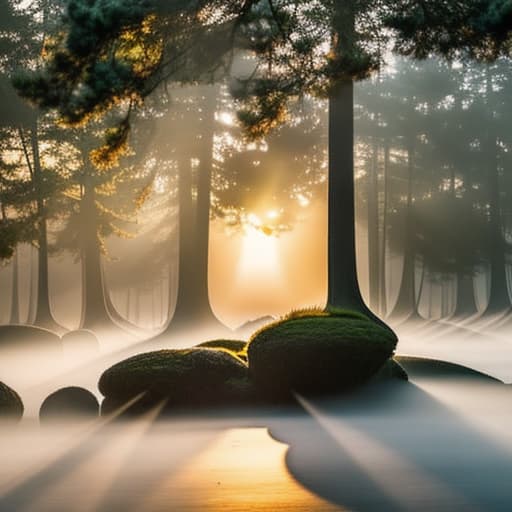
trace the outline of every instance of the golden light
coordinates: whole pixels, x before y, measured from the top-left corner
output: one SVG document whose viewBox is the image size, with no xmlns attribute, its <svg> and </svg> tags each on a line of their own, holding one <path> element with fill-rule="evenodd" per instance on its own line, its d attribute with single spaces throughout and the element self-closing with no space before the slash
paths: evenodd
<svg viewBox="0 0 512 512">
<path fill-rule="evenodd" d="M 280 271 L 279 258 L 277 239 L 273 234 L 273 230 L 265 225 L 257 215 L 253 214 L 249 214 L 245 225 L 240 256 L 238 266 L 238 277 L 254 277 L 259 281 L 268 281 L 269 278 L 276 280 L 279 276 Z"/>
<path fill-rule="evenodd" d="M 225 125 L 228 126 L 234 126 L 235 124 L 235 118 L 232 113 L 226 112 L 221 112 L 216 115 L 217 119 L 220 123 Z"/>
</svg>

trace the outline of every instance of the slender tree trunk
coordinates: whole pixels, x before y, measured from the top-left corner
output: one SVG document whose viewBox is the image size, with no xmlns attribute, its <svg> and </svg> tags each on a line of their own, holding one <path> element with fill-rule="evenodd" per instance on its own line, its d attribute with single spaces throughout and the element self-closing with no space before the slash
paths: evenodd
<svg viewBox="0 0 512 512">
<path fill-rule="evenodd" d="M 402 277 L 397 300 L 390 316 L 398 320 L 403 320 L 415 318 L 419 318 L 416 306 L 415 277 L 416 265 L 416 256 L 414 246 L 412 220 L 412 216 L 414 162 L 414 143 L 410 141 L 407 148 L 408 160 L 408 178 L 407 203 L 406 207 L 404 253 Z"/>
<path fill-rule="evenodd" d="M 369 284 L 369 304 L 372 311 L 379 312 L 379 273 L 380 269 L 379 258 L 379 213 L 378 190 L 378 149 L 376 141 L 373 139 L 372 150 L 372 158 L 371 167 L 368 177 L 368 195 L 367 199 L 368 215 L 368 252 L 369 270 L 368 274 Z"/>
<path fill-rule="evenodd" d="M 38 269 L 37 294 L 35 303 L 36 307 L 34 318 L 34 325 L 58 331 L 62 331 L 62 327 L 55 321 L 51 310 L 49 288 L 48 253 L 47 221 L 45 203 L 43 193 L 43 172 L 40 159 L 39 151 L 38 124 L 36 119 L 31 131 L 31 147 L 33 159 L 33 177 L 37 198 L 37 209 L 39 222 L 38 229 Z"/>
<path fill-rule="evenodd" d="M 380 269 L 379 273 L 380 281 L 379 289 L 380 295 L 380 315 L 384 318 L 387 314 L 387 288 L 386 273 L 387 251 L 387 232 L 389 189 L 389 183 L 388 179 L 390 152 L 389 142 L 386 138 L 384 149 L 383 182 L 382 231 L 380 253 Z"/>
<path fill-rule="evenodd" d="M 84 195 L 81 201 L 81 226 L 82 246 L 81 250 L 82 270 L 82 315 L 80 327 L 93 330 L 104 326 L 114 324 L 108 312 L 104 294 L 103 276 L 100 247 L 97 232 L 98 221 L 94 186 L 90 177 L 86 175 L 84 185 Z"/>
<path fill-rule="evenodd" d="M 36 266 L 36 256 L 35 251 L 33 246 L 30 246 L 29 269 L 30 274 L 29 279 L 28 313 L 27 318 L 27 324 L 32 325 L 35 320 L 36 307 L 37 285 L 37 274 L 35 270 Z"/>
<path fill-rule="evenodd" d="M 483 314 L 492 315 L 507 312 L 510 308 L 510 299 L 508 291 L 504 252 L 505 246 L 504 242 L 503 223 L 501 212 L 498 154 L 498 142 L 494 127 L 494 117 L 490 97 L 492 90 L 492 75 L 488 66 L 486 74 L 486 82 L 487 106 L 489 113 L 488 129 L 486 144 L 486 160 L 488 164 L 489 208 L 489 217 L 491 234 L 490 255 L 490 282 L 489 301 Z"/>
<path fill-rule="evenodd" d="M 11 304 L 9 324 L 20 324 L 19 299 L 19 291 L 18 268 L 18 248 L 16 248 L 12 261 L 12 273 L 11 296 Z"/>
</svg>

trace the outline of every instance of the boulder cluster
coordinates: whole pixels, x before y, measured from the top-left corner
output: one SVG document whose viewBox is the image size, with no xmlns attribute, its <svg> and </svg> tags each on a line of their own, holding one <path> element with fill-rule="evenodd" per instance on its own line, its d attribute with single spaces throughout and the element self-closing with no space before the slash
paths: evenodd
<svg viewBox="0 0 512 512">
<path fill-rule="evenodd" d="M 357 313 L 344 311 L 302 310 L 294 312 L 281 319 L 266 325 L 253 334 L 248 342 L 240 340 L 215 340 L 202 343 L 192 348 L 162 350 L 136 355 L 118 363 L 105 371 L 99 380 L 99 389 L 105 398 L 102 405 L 102 414 L 113 414 L 117 411 L 140 413 L 158 407 L 168 411 L 190 408 L 282 403 L 294 401 L 296 394 L 315 395 L 337 394 L 350 391 L 374 379 L 407 379 L 407 375 L 392 358 L 397 342 L 396 335 L 390 330 Z"/>
</svg>

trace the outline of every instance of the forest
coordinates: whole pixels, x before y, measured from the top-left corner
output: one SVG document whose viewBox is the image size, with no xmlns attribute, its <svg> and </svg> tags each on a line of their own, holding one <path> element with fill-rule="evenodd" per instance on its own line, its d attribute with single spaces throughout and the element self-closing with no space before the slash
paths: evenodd
<svg viewBox="0 0 512 512">
<path fill-rule="evenodd" d="M 71 510 L 74 487 L 88 485 L 76 508 L 87 510 L 271 510 L 324 511 L 473 510 L 508 511 L 512 498 L 505 476 L 512 468 L 512 438 L 506 428 L 512 369 L 510 334 L 512 327 L 512 5 L 506 0 L 192 0 L 0 0 L 0 430 L 4 435 L 0 447 L 0 510 Z"/>
</svg>

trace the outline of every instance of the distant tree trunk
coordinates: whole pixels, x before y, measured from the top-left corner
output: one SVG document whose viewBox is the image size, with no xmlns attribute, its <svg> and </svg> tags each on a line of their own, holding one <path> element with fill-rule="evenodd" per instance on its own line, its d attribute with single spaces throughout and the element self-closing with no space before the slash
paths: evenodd
<svg viewBox="0 0 512 512">
<path fill-rule="evenodd" d="M 494 315 L 508 311 L 511 305 L 508 291 L 504 252 L 505 248 L 501 207 L 498 156 L 498 142 L 494 127 L 494 117 L 489 98 L 492 91 L 492 75 L 488 66 L 486 74 L 486 90 L 489 115 L 485 150 L 486 160 L 488 164 L 489 208 L 490 240 L 490 256 L 489 260 L 490 266 L 490 287 L 488 303 L 484 311 L 484 315 Z"/>
<path fill-rule="evenodd" d="M 38 229 L 38 270 L 37 293 L 35 305 L 36 309 L 34 317 L 34 325 L 59 332 L 63 330 L 61 326 L 55 321 L 51 310 L 49 290 L 48 255 L 47 223 L 45 203 L 43 193 L 43 172 L 40 159 L 39 150 L 38 124 L 36 119 L 31 130 L 31 146 L 33 161 L 33 178 L 36 192 L 37 210 L 39 220 Z"/>
<path fill-rule="evenodd" d="M 197 176 L 196 198 L 192 193 L 194 188 L 191 164 L 189 158 L 179 164 L 179 260 L 176 304 L 171 322 L 165 331 L 171 331 L 208 326 L 222 327 L 222 325 L 212 311 L 209 299 L 208 284 L 209 228 L 210 218 L 211 184 L 213 165 L 213 143 L 217 97 L 217 87 L 209 86 L 205 92 L 201 137 L 202 141 L 199 154 L 199 166 Z"/>
<path fill-rule="evenodd" d="M 379 253 L 379 212 L 378 189 L 378 150 L 377 143 L 374 139 L 372 146 L 372 161 L 368 176 L 368 192 L 367 197 L 368 219 L 368 252 L 369 270 L 368 274 L 369 286 L 369 305 L 373 312 L 379 312 L 379 274 L 380 270 Z"/>
<path fill-rule="evenodd" d="M 98 221 L 94 185 L 90 177 L 86 174 L 84 184 L 84 194 L 81 200 L 81 231 L 82 291 L 82 311 L 80 327 L 93 330 L 113 323 L 108 311 L 104 295 L 103 276 L 100 247 L 97 232 Z"/>
<path fill-rule="evenodd" d="M 9 324 L 20 324 L 19 301 L 19 295 L 18 264 L 18 248 L 16 248 L 14 254 L 12 261 L 12 272 L 11 295 L 11 304 Z"/>
<path fill-rule="evenodd" d="M 29 286 L 28 307 L 27 324 L 33 324 L 35 319 L 36 306 L 37 284 L 37 274 L 35 270 L 36 264 L 35 258 L 36 259 L 34 247 L 30 245 L 29 270 L 30 273 L 29 278 Z"/>
<path fill-rule="evenodd" d="M 478 312 L 475 295 L 474 286 L 474 280 L 473 275 L 471 275 L 459 268 L 457 271 L 457 285 L 455 304 L 455 308 L 451 319 L 460 319 L 474 315 Z"/>
<path fill-rule="evenodd" d="M 380 299 L 380 315 L 384 318 L 387 314 L 387 289 L 386 272 L 387 250 L 387 233 L 389 189 L 389 180 L 388 182 L 390 151 L 389 142 L 386 138 L 384 145 L 383 185 L 382 229 L 380 253 L 380 268 L 379 273 L 380 283 L 379 287 Z"/>
<path fill-rule="evenodd" d="M 402 278 L 397 299 L 390 316 L 397 320 L 403 320 L 416 318 L 420 318 L 416 305 L 415 277 L 416 267 L 416 255 L 414 247 L 412 218 L 413 214 L 413 186 L 414 164 L 414 142 L 410 139 L 407 149 L 408 160 L 407 197 L 405 224 L 404 234 L 405 232 L 403 264 Z"/>
</svg>

